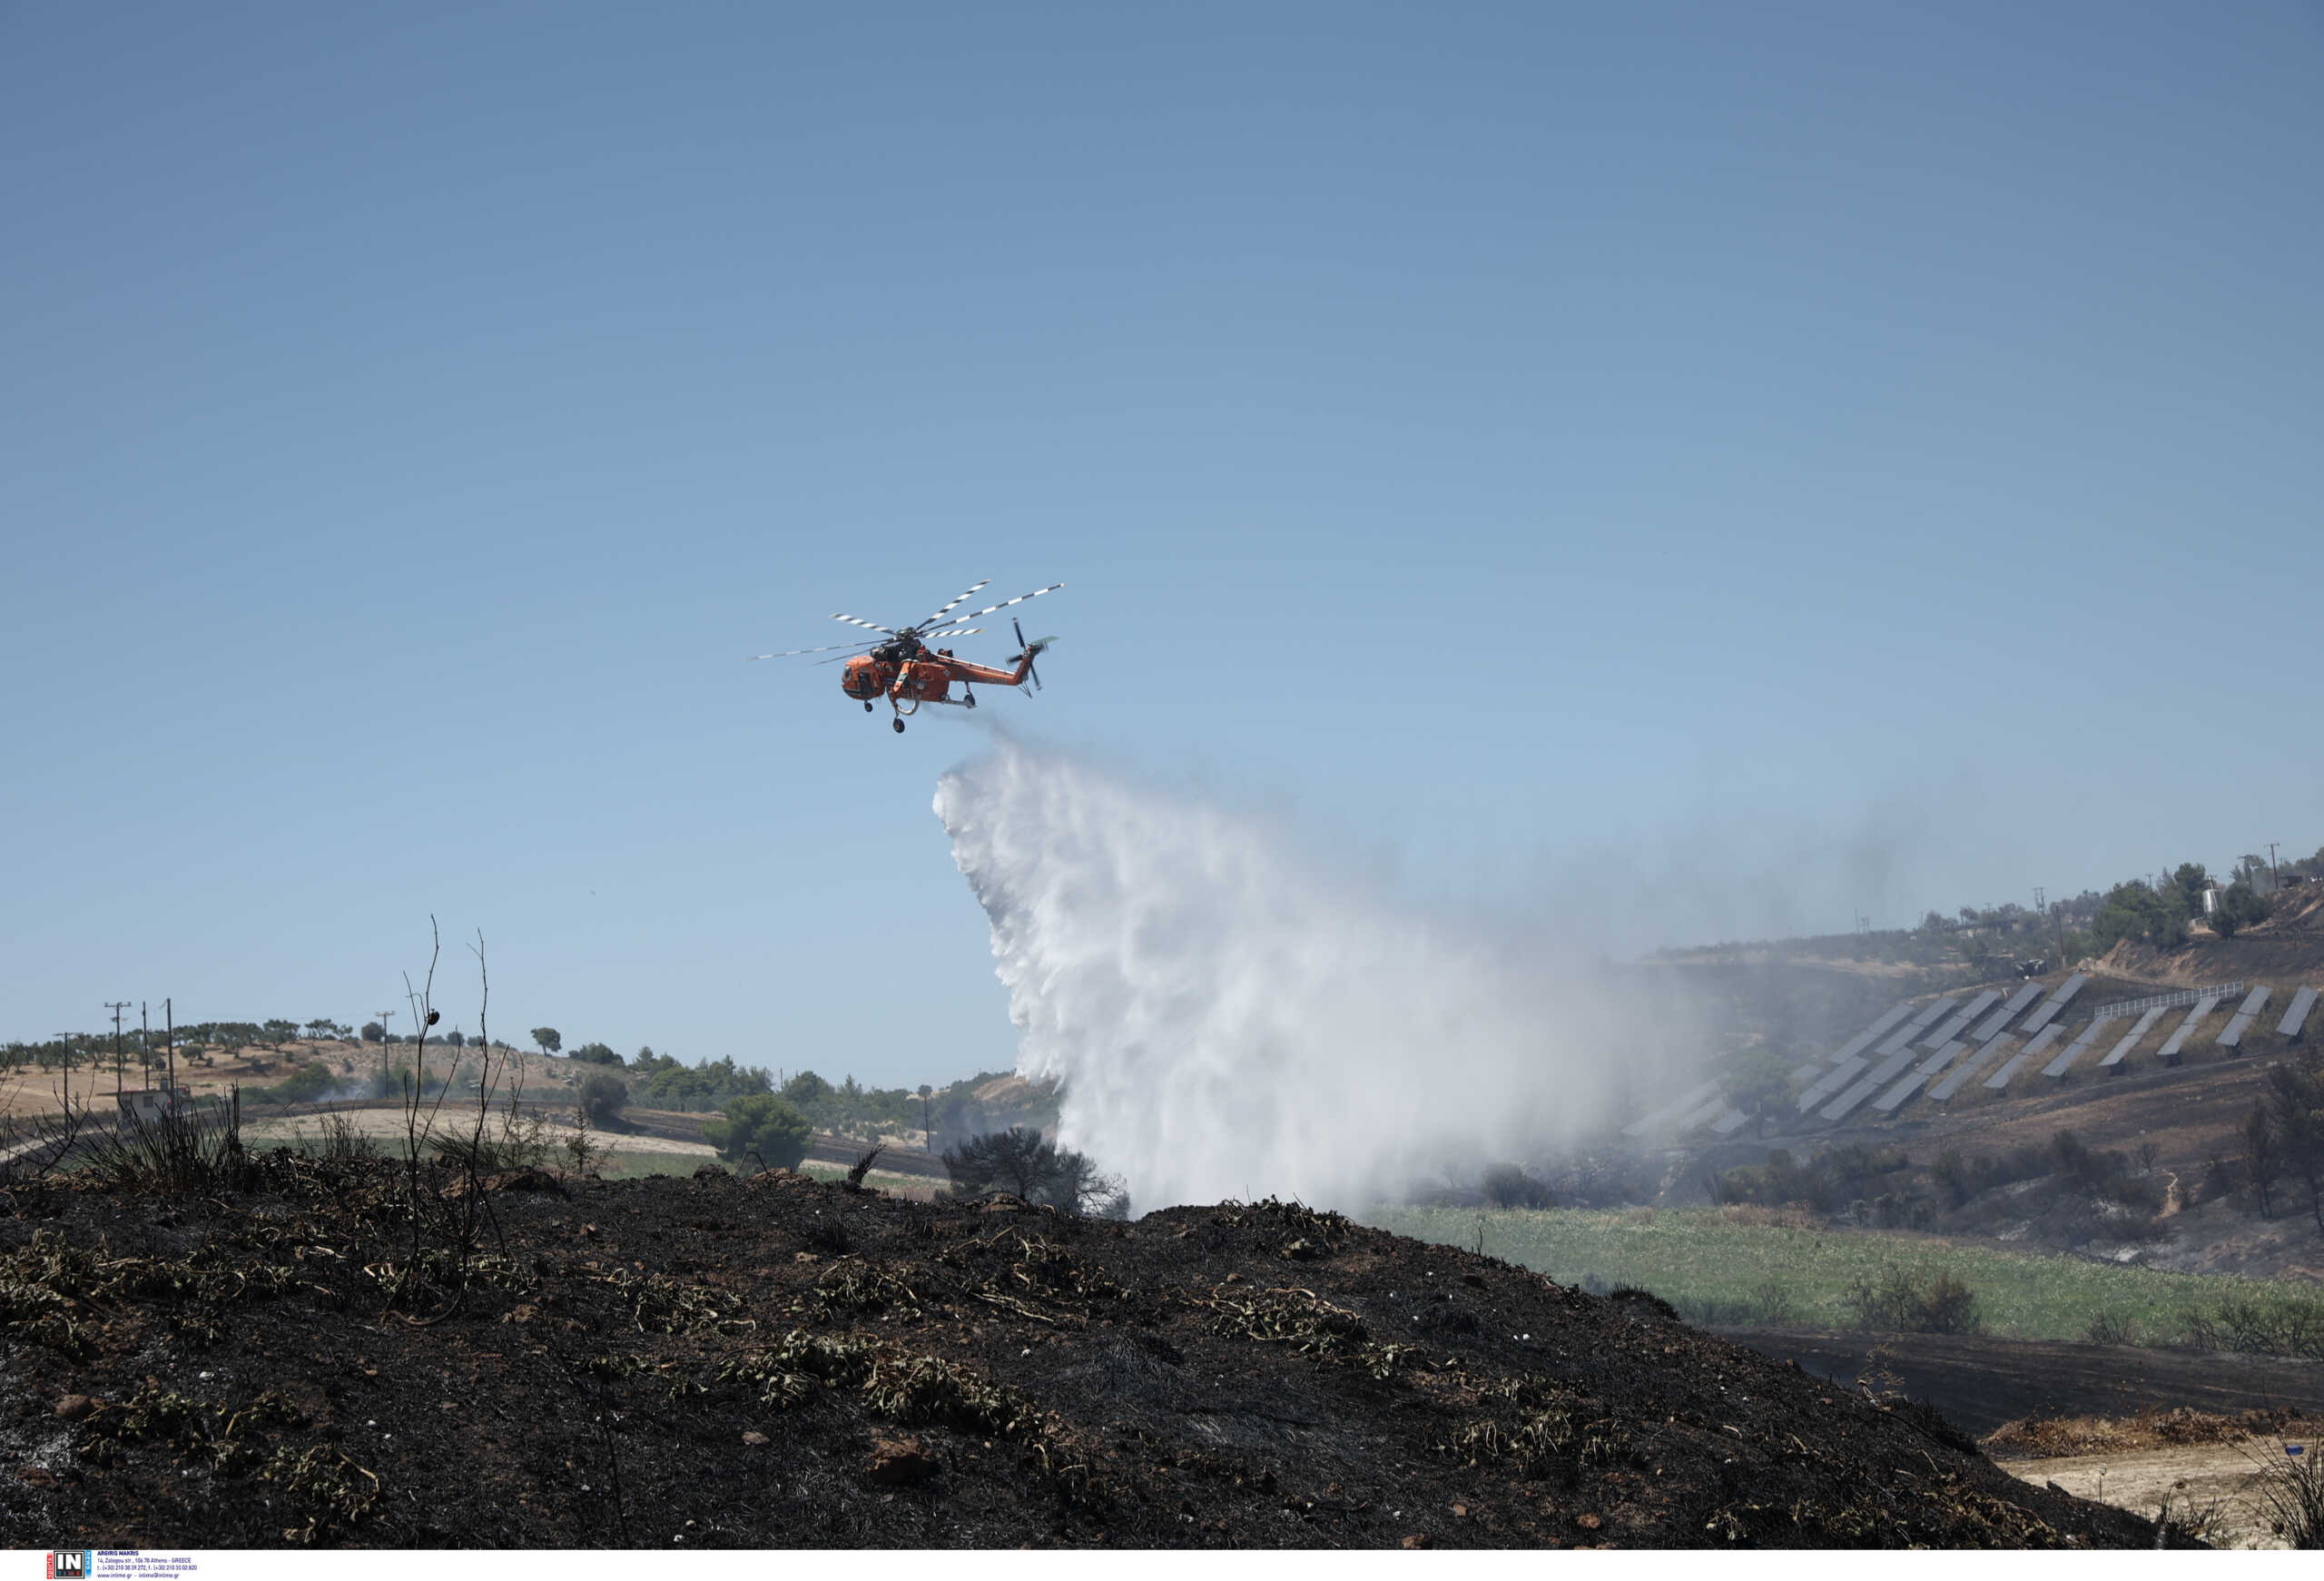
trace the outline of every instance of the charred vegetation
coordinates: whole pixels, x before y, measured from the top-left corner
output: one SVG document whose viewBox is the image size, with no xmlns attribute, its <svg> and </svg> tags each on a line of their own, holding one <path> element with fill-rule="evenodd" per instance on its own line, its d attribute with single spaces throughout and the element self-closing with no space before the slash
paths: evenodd
<svg viewBox="0 0 2324 1581">
<path fill-rule="evenodd" d="M 0 1201 L 0 1448 L 17 1492 L 0 1509 L 14 1546 L 2151 1546 L 2149 1523 L 2010 1479 L 1926 1410 L 1835 1386 L 1679 1323 L 1650 1296 L 1603 1299 L 1506 1264 L 1278 1201 L 1171 1209 L 1132 1223 L 1064 1213 L 1014 1199 L 915 1203 L 782 1171 L 606 1183 L 538 1171 L 487 1176 L 446 1157 L 369 1157 L 258 1155 L 245 1175 L 198 1198 L 85 1174 L 53 1176 Z M 436 1210 L 414 1227 L 415 1187 L 439 1205 L 482 1201 L 480 1238 Z"/>
</svg>

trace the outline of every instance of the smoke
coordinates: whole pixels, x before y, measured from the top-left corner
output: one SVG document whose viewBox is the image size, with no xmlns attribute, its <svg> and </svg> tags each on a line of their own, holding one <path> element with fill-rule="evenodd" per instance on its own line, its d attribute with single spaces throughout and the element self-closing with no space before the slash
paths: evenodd
<svg viewBox="0 0 2324 1581">
<path fill-rule="evenodd" d="M 1019 1072 L 1063 1083 L 1060 1140 L 1124 1174 L 1141 1206 L 1275 1194 L 1348 1206 L 1413 1182 L 1569 1143 L 1618 1115 L 1631 1092 L 1667 1092 L 1669 1068 L 1703 1047 L 1643 981 L 1546 954 L 1525 940 L 1430 916 L 1318 865 L 1275 824 L 1191 796 L 1142 788 L 1068 756 L 1006 742 L 940 780 L 934 801 L 960 867 L 989 916 L 996 966 L 1019 1033 Z"/>
</svg>

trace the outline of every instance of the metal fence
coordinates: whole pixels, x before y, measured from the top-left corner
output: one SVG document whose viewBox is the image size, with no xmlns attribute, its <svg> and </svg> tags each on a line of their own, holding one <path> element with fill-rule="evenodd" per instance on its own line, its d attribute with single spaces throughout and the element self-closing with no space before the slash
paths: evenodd
<svg viewBox="0 0 2324 1581">
<path fill-rule="evenodd" d="M 2098 1011 L 2094 1020 L 2100 1022 L 2196 1003 L 2209 995 L 2215 995 L 2222 999 L 2242 992 L 2247 985 L 2240 981 L 2215 987 L 2191 989 L 2106 1005 Z"/>
</svg>

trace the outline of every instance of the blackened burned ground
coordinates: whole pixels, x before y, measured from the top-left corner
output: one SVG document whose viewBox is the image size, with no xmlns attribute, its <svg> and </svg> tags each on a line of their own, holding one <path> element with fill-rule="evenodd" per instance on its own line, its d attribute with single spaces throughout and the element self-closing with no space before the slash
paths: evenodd
<svg viewBox="0 0 2324 1581">
<path fill-rule="evenodd" d="M 1278 1204 L 1170 1209 L 1132 1224 L 1073 1220 L 1005 1201 L 983 1207 L 906 1203 L 793 1177 L 663 1179 L 502 1193 L 459 1309 L 428 1328 L 384 1305 L 398 1274 L 398 1176 L 389 1165 L 278 1166 L 269 1191 L 177 1204 L 75 1187 L 17 1188 L 0 1237 L 0 1533 L 11 1546 L 1626 1546 L 2152 1545 L 2153 1530 L 2132 1516 L 2015 1482 L 1933 1414 L 1875 1402 L 1658 1314 L 1649 1301 L 1600 1299 L 1511 1266 Z M 424 1317 L 456 1275 L 438 1262 L 437 1282 L 405 1298 Z"/>
</svg>

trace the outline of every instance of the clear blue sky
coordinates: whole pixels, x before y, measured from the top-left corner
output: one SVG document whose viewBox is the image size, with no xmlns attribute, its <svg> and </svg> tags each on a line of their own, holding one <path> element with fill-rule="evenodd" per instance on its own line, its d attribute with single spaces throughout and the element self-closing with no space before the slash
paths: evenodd
<svg viewBox="0 0 2324 1581">
<path fill-rule="evenodd" d="M 839 695 L 834 671 L 738 661 L 838 637 L 832 610 L 911 620 L 984 576 L 997 596 L 1064 579 L 1030 628 L 1062 635 L 1039 699 L 990 697 L 986 710 L 1132 773 L 1294 817 L 1310 840 L 1427 903 L 1543 912 L 1631 948 L 2078 890 L 2173 861 L 2324 843 L 2316 697 L 2324 486 L 2323 13 L 2304 5 L 182 6 L 19 4 L 0 10 L 0 655 L 9 683 L 0 808 L 0 1037 L 97 1025 L 103 999 L 174 996 L 186 1016 L 358 1015 L 391 1003 L 436 912 L 452 940 L 481 926 L 495 954 L 497 1025 L 901 1082 L 1009 1062 L 1013 1043 L 984 934 L 928 802 L 980 732 L 948 718 L 897 736 Z"/>
</svg>

